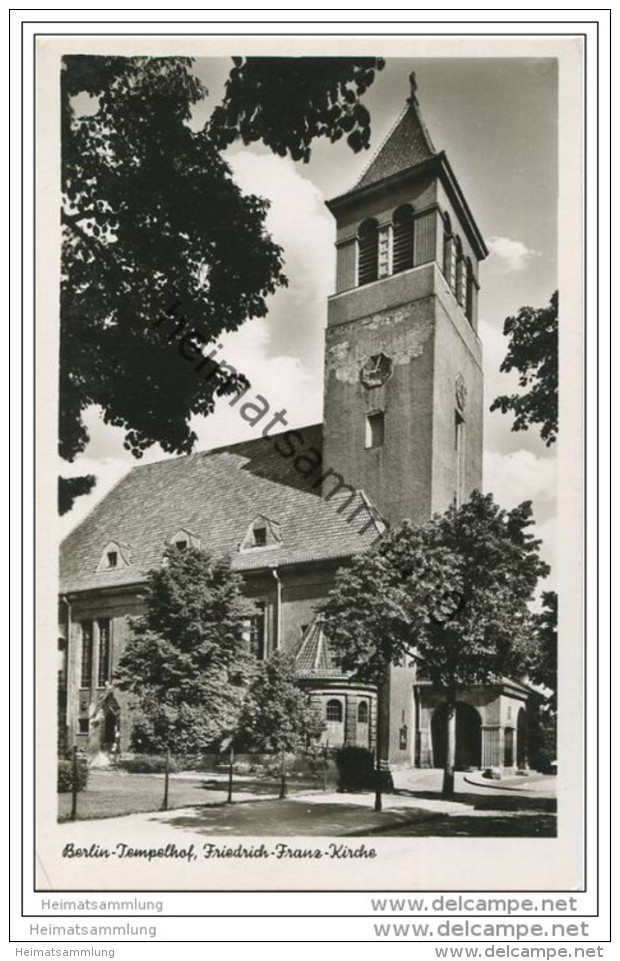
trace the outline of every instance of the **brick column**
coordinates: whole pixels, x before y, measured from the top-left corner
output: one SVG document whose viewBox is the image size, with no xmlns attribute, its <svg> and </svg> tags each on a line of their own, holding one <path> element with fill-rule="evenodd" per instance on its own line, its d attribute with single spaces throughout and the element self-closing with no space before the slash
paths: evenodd
<svg viewBox="0 0 620 961">
<path fill-rule="evenodd" d="M 483 767 L 501 767 L 503 764 L 503 731 L 500 725 L 483 725 L 481 729 L 482 741 L 481 762 Z"/>
<path fill-rule="evenodd" d="M 358 696 L 354 693 L 347 693 L 345 700 L 344 737 L 344 741 L 345 745 L 355 745 L 357 742 L 357 714 Z"/>
</svg>

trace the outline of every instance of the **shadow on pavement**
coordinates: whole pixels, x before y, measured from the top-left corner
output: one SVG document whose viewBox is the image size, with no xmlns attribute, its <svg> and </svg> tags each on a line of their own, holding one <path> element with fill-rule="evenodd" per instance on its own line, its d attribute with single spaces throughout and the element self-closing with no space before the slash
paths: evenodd
<svg viewBox="0 0 620 961">
<path fill-rule="evenodd" d="M 450 801 L 465 804 L 472 807 L 476 810 L 522 812 L 543 812 L 554 813 L 557 809 L 557 800 L 553 798 L 517 794 L 509 795 L 483 795 L 476 793 L 456 792 Z M 441 800 L 441 794 L 434 791 L 418 791 L 403 789 L 397 789 L 389 796 L 399 796 L 424 800 Z"/>
</svg>

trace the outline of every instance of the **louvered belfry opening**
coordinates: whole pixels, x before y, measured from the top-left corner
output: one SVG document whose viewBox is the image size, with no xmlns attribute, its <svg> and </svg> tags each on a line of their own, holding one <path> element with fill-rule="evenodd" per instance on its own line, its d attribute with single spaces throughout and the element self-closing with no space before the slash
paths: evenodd
<svg viewBox="0 0 620 961">
<path fill-rule="evenodd" d="M 360 226 L 358 235 L 359 243 L 358 276 L 358 282 L 360 286 L 371 282 L 377 280 L 378 276 L 378 231 L 377 224 L 375 220 L 370 219 L 363 222 Z"/>
<path fill-rule="evenodd" d="M 397 273 L 410 269 L 413 265 L 414 239 L 413 222 L 413 212 L 410 205 L 403 205 L 396 210 L 393 217 L 393 239 L 392 272 Z"/>
</svg>

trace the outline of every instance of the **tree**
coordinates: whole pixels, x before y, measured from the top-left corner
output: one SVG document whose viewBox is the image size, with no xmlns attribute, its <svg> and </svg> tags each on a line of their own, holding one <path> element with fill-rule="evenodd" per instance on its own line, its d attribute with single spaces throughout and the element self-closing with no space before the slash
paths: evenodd
<svg viewBox="0 0 620 961">
<path fill-rule="evenodd" d="M 245 624 L 255 608 L 241 595 L 242 580 L 230 568 L 229 560 L 214 560 L 198 549 L 172 547 L 165 553 L 165 565 L 148 573 L 144 615 L 131 621 L 131 636 L 118 665 L 115 678 L 120 688 L 132 692 L 136 713 L 133 738 L 140 740 L 142 749 L 186 753 L 207 749 L 234 730 L 254 668 L 254 659 L 249 655 L 244 637 Z"/>
<path fill-rule="evenodd" d="M 503 330 L 504 335 L 510 337 L 510 346 L 499 370 L 508 373 L 515 369 L 519 374 L 519 386 L 524 389 L 523 393 L 499 396 L 493 401 L 490 410 L 500 409 L 503 414 L 511 410 L 514 414 L 513 431 L 527 430 L 530 425 L 540 425 L 540 435 L 548 447 L 555 442 L 558 430 L 558 291 L 552 294 L 549 305 L 543 308 L 522 307 L 516 316 L 506 318 Z"/>
<path fill-rule="evenodd" d="M 225 331 L 235 331 L 249 318 L 266 316 L 266 297 L 287 282 L 282 270 L 282 251 L 265 232 L 266 200 L 242 194 L 220 152 L 238 136 L 247 143 L 261 139 L 278 152 L 308 159 L 312 138 L 326 136 L 335 141 L 345 133 L 353 150 L 369 145 L 369 116 L 357 101 L 383 63 L 377 60 L 236 58 L 223 106 L 216 110 L 213 123 L 196 132 L 189 124 L 193 106 L 207 95 L 187 58 L 70 56 L 62 60 L 62 234 L 60 378 L 60 454 L 72 462 L 90 439 L 82 415 L 92 405 L 99 405 L 105 422 L 123 428 L 126 446 L 137 458 L 154 442 L 170 453 L 189 453 L 197 438 L 190 425 L 191 416 L 211 414 L 217 397 L 239 389 L 241 379 L 225 365 L 212 363 L 208 378 L 188 369 L 173 353 L 157 322 L 172 309 L 185 320 L 184 355 L 196 358 Z M 70 503 L 79 491 L 62 480 L 63 495 Z"/>
<path fill-rule="evenodd" d="M 557 698 L 557 683 L 558 649 L 557 620 L 558 600 L 556 591 L 542 592 L 542 609 L 533 617 L 534 625 L 534 631 L 528 657 L 528 675 L 533 682 L 542 686 L 551 691 L 554 704 Z"/>
<path fill-rule="evenodd" d="M 528 605 L 539 579 L 549 572 L 539 557 L 539 543 L 529 531 L 533 522 L 529 501 L 507 512 L 495 503 L 492 496 L 474 492 L 469 501 L 416 527 L 407 523 L 388 532 L 370 553 L 357 557 L 339 573 L 325 608 L 326 631 L 341 667 L 379 685 L 387 677 L 389 666 L 414 657 L 419 661 L 423 674 L 445 698 L 448 718 L 448 745 L 443 787 L 444 797 L 454 794 L 456 700 L 461 687 L 486 683 L 505 675 L 519 675 L 524 665 L 523 650 L 534 625 Z"/>
<path fill-rule="evenodd" d="M 286 797 L 285 752 L 297 751 L 301 747 L 306 747 L 319 738 L 325 726 L 323 719 L 311 708 L 308 697 L 297 685 L 295 663 L 292 657 L 282 652 L 276 652 L 267 660 L 262 662 L 251 686 L 239 720 L 237 741 L 254 750 L 278 753 L 281 759 L 281 797 Z"/>
<path fill-rule="evenodd" d="M 537 726 L 537 763 L 546 767 L 555 760 L 557 753 L 556 739 L 557 733 L 557 679 L 558 657 L 557 610 L 558 601 L 556 592 L 551 591 L 542 593 L 542 609 L 533 616 L 534 628 L 530 643 L 527 649 L 527 673 L 530 680 L 550 692 L 538 711 Z"/>
</svg>

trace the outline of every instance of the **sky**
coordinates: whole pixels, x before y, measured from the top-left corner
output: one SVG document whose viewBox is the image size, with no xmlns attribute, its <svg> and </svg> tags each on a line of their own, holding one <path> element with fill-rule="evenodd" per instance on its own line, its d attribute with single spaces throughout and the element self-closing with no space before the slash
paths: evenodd
<svg viewBox="0 0 620 961">
<path fill-rule="evenodd" d="M 498 371 L 508 345 L 502 333 L 504 319 L 524 305 L 545 306 L 557 285 L 557 64 L 549 58 L 390 58 L 362 101 L 371 113 L 371 149 L 354 155 L 346 144 L 317 141 L 308 164 L 277 157 L 260 145 L 235 145 L 225 154 L 241 190 L 270 199 L 267 229 L 283 248 L 289 285 L 268 299 L 269 316 L 246 323 L 239 331 L 221 338 L 221 357 L 245 372 L 255 391 L 286 410 L 290 428 L 322 420 L 324 335 L 328 296 L 333 293 L 335 272 L 334 221 L 324 202 L 353 186 L 399 115 L 409 94 L 409 73 L 415 69 L 421 110 L 435 147 L 446 152 L 491 254 L 480 266 L 479 334 L 483 345 L 485 397 L 483 486 L 507 509 L 527 499 L 532 500 L 543 557 L 554 568 L 557 501 L 556 451 L 542 443 L 537 430 L 511 432 L 511 416 L 487 410 L 495 396 L 515 390 L 517 377 Z M 91 443 L 72 465 L 62 464 L 63 476 L 94 473 L 98 480 L 96 488 L 61 519 L 62 536 L 70 531 L 136 462 L 123 447 L 123 430 L 103 424 L 100 411 L 93 408 L 85 415 Z M 209 418 L 194 418 L 192 425 L 198 436 L 197 451 L 253 437 L 253 430 L 224 399 Z M 209 94 L 196 108 L 191 123 L 199 128 L 221 98 L 231 62 L 225 58 L 196 59 L 194 68 Z M 167 457 L 157 445 L 147 451 L 139 464 Z M 556 587 L 553 571 L 544 588 Z"/>
</svg>

